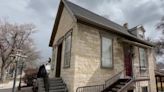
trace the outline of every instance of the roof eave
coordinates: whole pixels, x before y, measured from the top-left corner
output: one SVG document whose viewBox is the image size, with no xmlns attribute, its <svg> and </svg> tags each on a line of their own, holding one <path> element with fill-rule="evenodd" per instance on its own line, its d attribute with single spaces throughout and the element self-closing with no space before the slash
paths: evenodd
<svg viewBox="0 0 164 92">
<path fill-rule="evenodd" d="M 64 8 L 64 5 L 66 7 L 72 18 L 76 23 L 77 20 L 70 8 L 67 6 L 66 1 L 67 0 L 61 0 L 59 6 L 58 10 L 55 21 L 54 25 L 50 39 L 49 46 L 50 47 L 54 46 L 53 45 L 53 44 L 55 37 L 58 27 L 60 20 L 62 12 Z"/>
<path fill-rule="evenodd" d="M 54 25 L 50 39 L 49 46 L 50 47 L 52 47 L 54 39 L 55 39 L 55 37 L 58 27 L 60 19 L 64 6 L 63 2 L 61 1 L 59 5 L 58 11 L 56 17 L 54 24 Z"/>
</svg>

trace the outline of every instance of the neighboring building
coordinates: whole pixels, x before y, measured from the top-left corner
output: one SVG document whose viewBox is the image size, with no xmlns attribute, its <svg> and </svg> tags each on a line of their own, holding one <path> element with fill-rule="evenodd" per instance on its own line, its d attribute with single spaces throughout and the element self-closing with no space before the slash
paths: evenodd
<svg viewBox="0 0 164 92">
<path fill-rule="evenodd" d="M 164 92 L 164 71 L 163 70 L 159 70 L 157 71 L 156 69 L 155 74 L 156 80 L 156 84 L 157 92 Z"/>
<path fill-rule="evenodd" d="M 105 18 L 95 14 L 85 9 L 70 2 L 65 0 L 61 0 L 53 30 L 51 37 L 49 46 L 53 48 L 52 62 L 52 66 L 51 77 L 61 77 L 65 82 L 68 88 L 69 92 L 118 92 L 127 92 L 125 91 L 132 92 L 156 92 L 156 86 L 154 69 L 155 65 L 154 56 L 154 46 L 150 43 L 144 40 L 144 35 L 145 29 L 141 26 L 137 26 L 131 29 L 128 29 L 128 23 L 123 26 L 117 24 Z"/>
</svg>

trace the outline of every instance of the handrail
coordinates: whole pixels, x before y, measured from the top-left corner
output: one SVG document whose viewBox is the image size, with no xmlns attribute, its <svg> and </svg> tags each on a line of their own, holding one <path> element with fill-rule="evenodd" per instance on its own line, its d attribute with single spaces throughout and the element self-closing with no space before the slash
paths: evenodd
<svg viewBox="0 0 164 92">
<path fill-rule="evenodd" d="M 111 78 L 106 81 L 105 80 L 105 84 L 97 85 L 88 86 L 78 87 L 76 90 L 76 92 L 100 92 L 107 88 L 107 87 L 111 85 L 119 79 L 120 79 L 121 75 L 122 74 L 124 70 L 121 71 L 117 74 L 115 75 Z"/>
<path fill-rule="evenodd" d="M 122 71 L 121 71 L 117 74 L 115 75 L 111 78 L 105 81 L 105 87 L 107 87 L 111 85 L 119 79 L 120 79 L 121 75 L 124 71 L 123 69 Z"/>
<path fill-rule="evenodd" d="M 101 85 L 96 85 L 88 86 L 78 87 L 76 90 L 76 92 L 100 92 L 104 90 L 105 86 L 104 84 L 99 84 Z"/>
<path fill-rule="evenodd" d="M 119 92 L 124 92 L 125 89 L 126 91 L 126 89 L 130 84 L 134 82 L 134 79 L 131 79 L 125 86 L 118 91 Z"/>
</svg>

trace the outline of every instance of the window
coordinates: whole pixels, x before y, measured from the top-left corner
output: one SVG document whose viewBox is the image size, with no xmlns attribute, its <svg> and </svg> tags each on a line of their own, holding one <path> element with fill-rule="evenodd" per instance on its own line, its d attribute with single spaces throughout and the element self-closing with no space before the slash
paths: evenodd
<svg viewBox="0 0 164 92">
<path fill-rule="evenodd" d="M 148 90 L 147 86 L 143 87 L 142 88 L 142 92 L 148 92 Z"/>
<path fill-rule="evenodd" d="M 72 38 L 72 32 L 70 32 L 66 34 L 65 39 L 65 47 L 64 60 L 64 67 L 66 68 L 70 67 L 71 54 L 71 50 Z"/>
<path fill-rule="evenodd" d="M 113 60 L 112 56 L 113 52 L 112 54 L 113 50 L 112 50 L 113 48 L 112 44 L 113 46 L 112 39 L 110 37 L 104 36 L 102 34 L 101 41 L 101 46 L 102 44 L 101 49 L 101 55 L 102 53 L 101 60 L 101 66 L 104 68 L 112 68 L 113 66 L 113 61 L 112 58 Z"/>
<path fill-rule="evenodd" d="M 139 48 L 140 58 L 140 64 L 141 70 L 143 68 L 147 68 L 147 59 L 146 50 L 143 48 Z"/>
</svg>

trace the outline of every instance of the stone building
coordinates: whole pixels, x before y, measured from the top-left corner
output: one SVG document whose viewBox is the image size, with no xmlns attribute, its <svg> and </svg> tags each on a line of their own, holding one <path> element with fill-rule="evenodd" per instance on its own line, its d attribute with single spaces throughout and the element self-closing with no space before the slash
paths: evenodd
<svg viewBox="0 0 164 92">
<path fill-rule="evenodd" d="M 144 30 L 143 26 L 137 26 L 133 28 L 128 29 L 128 24 L 126 23 L 122 26 L 92 12 L 79 6 L 72 3 L 66 0 L 61 0 L 58 10 L 54 26 L 50 40 L 49 46 L 52 47 L 52 66 L 51 77 L 55 78 L 56 77 L 61 77 L 67 85 L 69 92 L 156 92 L 156 88 L 154 68 L 155 67 L 154 56 L 154 45 L 148 42 L 144 38 L 144 34 L 145 30 Z"/>
</svg>

